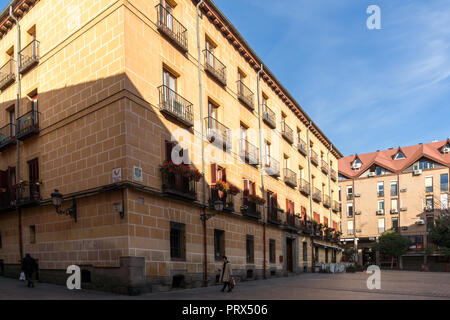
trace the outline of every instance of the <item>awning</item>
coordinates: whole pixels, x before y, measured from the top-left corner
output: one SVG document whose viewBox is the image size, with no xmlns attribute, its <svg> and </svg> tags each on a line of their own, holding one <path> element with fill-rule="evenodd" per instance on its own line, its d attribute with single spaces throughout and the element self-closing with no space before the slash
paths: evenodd
<svg viewBox="0 0 450 320">
<path fill-rule="evenodd" d="M 314 246 L 316 247 L 318 247 L 326 249 L 343 250 L 339 247 L 334 246 L 318 243 L 317 243 L 315 241 Z"/>
</svg>

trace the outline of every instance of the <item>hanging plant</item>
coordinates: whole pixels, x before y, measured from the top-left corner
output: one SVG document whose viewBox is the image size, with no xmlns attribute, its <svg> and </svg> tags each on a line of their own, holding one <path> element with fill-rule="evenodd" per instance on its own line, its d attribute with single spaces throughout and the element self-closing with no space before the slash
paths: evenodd
<svg viewBox="0 0 450 320">
<path fill-rule="evenodd" d="M 190 177 L 193 181 L 197 182 L 200 181 L 203 176 L 197 169 L 191 169 L 190 172 Z"/>
<path fill-rule="evenodd" d="M 214 185 L 215 190 L 221 191 L 226 193 L 230 192 L 230 185 L 228 183 L 221 180 L 220 180 L 216 182 L 215 187 Z"/>
<path fill-rule="evenodd" d="M 230 189 L 229 191 L 231 195 L 235 196 L 236 195 L 240 192 L 239 188 L 238 188 L 235 186 L 230 184 L 230 186 L 229 184 Z"/>
</svg>

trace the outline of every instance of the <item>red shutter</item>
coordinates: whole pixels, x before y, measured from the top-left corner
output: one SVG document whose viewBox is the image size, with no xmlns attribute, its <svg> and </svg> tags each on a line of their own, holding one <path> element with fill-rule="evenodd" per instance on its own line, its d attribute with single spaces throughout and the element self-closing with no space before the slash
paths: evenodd
<svg viewBox="0 0 450 320">
<path fill-rule="evenodd" d="M 226 171 L 226 169 L 225 168 L 221 168 L 222 175 L 221 179 L 223 180 L 221 181 L 227 182 Z"/>
<path fill-rule="evenodd" d="M 253 182 L 251 182 L 250 185 L 251 186 L 250 191 L 251 195 L 256 195 L 256 184 Z"/>
<path fill-rule="evenodd" d="M 324 225 L 327 226 L 328 226 L 328 218 L 324 217 Z"/>
<path fill-rule="evenodd" d="M 294 214 L 295 214 L 295 203 L 293 202 L 291 202 L 291 213 Z"/>
<path fill-rule="evenodd" d="M 243 180 L 244 186 L 244 197 L 248 196 L 249 194 L 249 181 L 246 179 Z"/>
<path fill-rule="evenodd" d="M 289 213 L 290 211 L 290 202 L 287 198 L 286 200 L 286 212 Z"/>
<path fill-rule="evenodd" d="M 320 215 L 318 213 L 314 212 L 314 220 L 316 220 L 319 224 L 320 222 Z"/>
<path fill-rule="evenodd" d="M 216 177 L 217 165 L 215 164 L 211 164 L 211 183 L 214 184 L 217 182 Z"/>
<path fill-rule="evenodd" d="M 333 230 L 334 228 L 337 232 L 338 230 L 338 226 L 337 222 L 333 221 Z"/>
</svg>

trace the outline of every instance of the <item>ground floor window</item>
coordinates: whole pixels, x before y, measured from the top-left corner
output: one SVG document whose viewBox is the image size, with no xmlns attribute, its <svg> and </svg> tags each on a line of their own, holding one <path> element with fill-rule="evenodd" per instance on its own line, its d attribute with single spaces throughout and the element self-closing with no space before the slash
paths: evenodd
<svg viewBox="0 0 450 320">
<path fill-rule="evenodd" d="M 315 247 L 315 262 L 319 262 L 319 248 L 317 247 Z"/>
<path fill-rule="evenodd" d="M 308 254 L 307 251 L 307 242 L 303 242 L 303 260 L 306 261 L 307 261 Z"/>
<path fill-rule="evenodd" d="M 177 260 L 184 260 L 186 256 L 185 243 L 185 225 L 180 223 L 170 222 L 170 250 L 171 258 Z"/>
<path fill-rule="evenodd" d="M 326 263 L 330 262 L 328 261 L 329 255 L 329 250 L 327 249 L 325 249 L 325 263 Z"/>
<path fill-rule="evenodd" d="M 270 263 L 276 263 L 276 241 L 272 239 L 270 239 L 269 242 L 269 255 Z"/>
<path fill-rule="evenodd" d="M 247 235 L 246 240 L 246 249 L 247 263 L 254 263 L 254 236 L 252 235 Z"/>
<path fill-rule="evenodd" d="M 218 229 L 214 230 L 214 244 L 215 256 L 215 260 L 222 260 L 225 255 L 225 232 L 222 230 L 216 230 Z"/>
</svg>

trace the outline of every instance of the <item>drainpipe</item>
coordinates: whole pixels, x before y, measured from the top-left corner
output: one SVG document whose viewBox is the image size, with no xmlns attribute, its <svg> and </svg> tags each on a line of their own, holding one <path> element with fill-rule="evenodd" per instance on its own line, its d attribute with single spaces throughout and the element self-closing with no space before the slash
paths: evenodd
<svg viewBox="0 0 450 320">
<path fill-rule="evenodd" d="M 310 215 L 312 221 L 313 219 L 313 202 L 312 198 L 314 190 L 312 184 L 311 160 L 311 154 L 310 133 L 310 128 L 312 127 L 312 123 L 310 123 L 307 129 L 307 137 L 308 157 L 308 163 L 309 181 L 311 193 L 310 198 Z M 311 227 L 312 231 L 311 236 L 312 260 L 311 267 L 312 265 L 312 273 L 315 273 L 315 267 L 314 236 L 314 227 L 312 223 L 311 222 Z"/>
<path fill-rule="evenodd" d="M 16 127 L 14 131 L 17 137 L 17 132 L 19 127 L 20 107 L 20 96 L 21 92 L 20 73 L 20 53 L 21 49 L 20 32 L 20 27 L 18 19 L 14 15 L 12 6 L 10 6 L 9 15 L 15 22 L 17 30 L 16 61 L 16 86 L 17 90 L 16 113 Z M 17 154 L 17 160 L 16 181 L 16 185 L 22 181 L 21 177 L 20 162 L 20 141 L 16 138 Z M 21 209 L 19 208 L 17 209 L 18 213 L 19 233 L 19 246 L 21 260 L 23 257 L 23 251 L 22 230 L 21 213 Z M 16 198 L 18 195 L 17 190 L 16 192 Z"/>
<path fill-rule="evenodd" d="M 330 223 L 329 227 L 333 226 L 332 225 L 333 220 L 332 219 L 332 209 L 333 201 L 331 197 L 332 197 L 331 182 L 331 170 L 330 155 L 333 150 L 333 145 L 331 145 L 329 150 L 328 151 L 327 159 L 328 161 L 328 169 L 329 175 L 328 173 L 329 193 L 330 202 L 329 215 L 330 218 L 329 223 Z"/>
<path fill-rule="evenodd" d="M 355 179 L 352 179 L 353 200 L 353 218 L 354 226 L 353 224 L 354 229 L 353 231 L 354 243 L 354 247 L 356 251 L 355 258 L 357 265 L 359 260 L 358 245 L 356 235 L 357 226 L 356 225 L 356 200 L 355 193 L 356 195 L 355 184 Z"/>
<path fill-rule="evenodd" d="M 265 193 L 264 180 L 264 173 L 263 144 L 262 127 L 262 123 L 261 116 L 262 118 L 261 110 L 260 95 L 261 97 L 260 88 L 260 76 L 264 69 L 264 65 L 263 67 L 262 63 L 260 69 L 257 74 L 257 97 L 258 109 L 259 131 L 259 143 L 260 159 L 261 185 L 262 195 L 263 199 L 267 201 Z M 263 223 L 263 279 L 266 279 L 266 202 L 264 202 L 263 207 L 262 215 Z"/>
<path fill-rule="evenodd" d="M 206 223 L 207 219 L 206 208 L 206 191 L 205 168 L 205 162 L 204 139 L 203 107 L 202 86 L 201 63 L 201 51 L 200 38 L 199 23 L 200 7 L 204 2 L 204 0 L 200 0 L 196 7 L 197 45 L 198 72 L 199 90 L 199 100 L 200 114 L 201 136 L 201 146 L 202 160 L 203 200 L 203 207 L 202 211 L 201 218 L 203 229 L 203 239 L 204 261 L 204 273 L 203 286 L 207 286 L 208 273 L 207 268 L 207 236 Z"/>
</svg>

